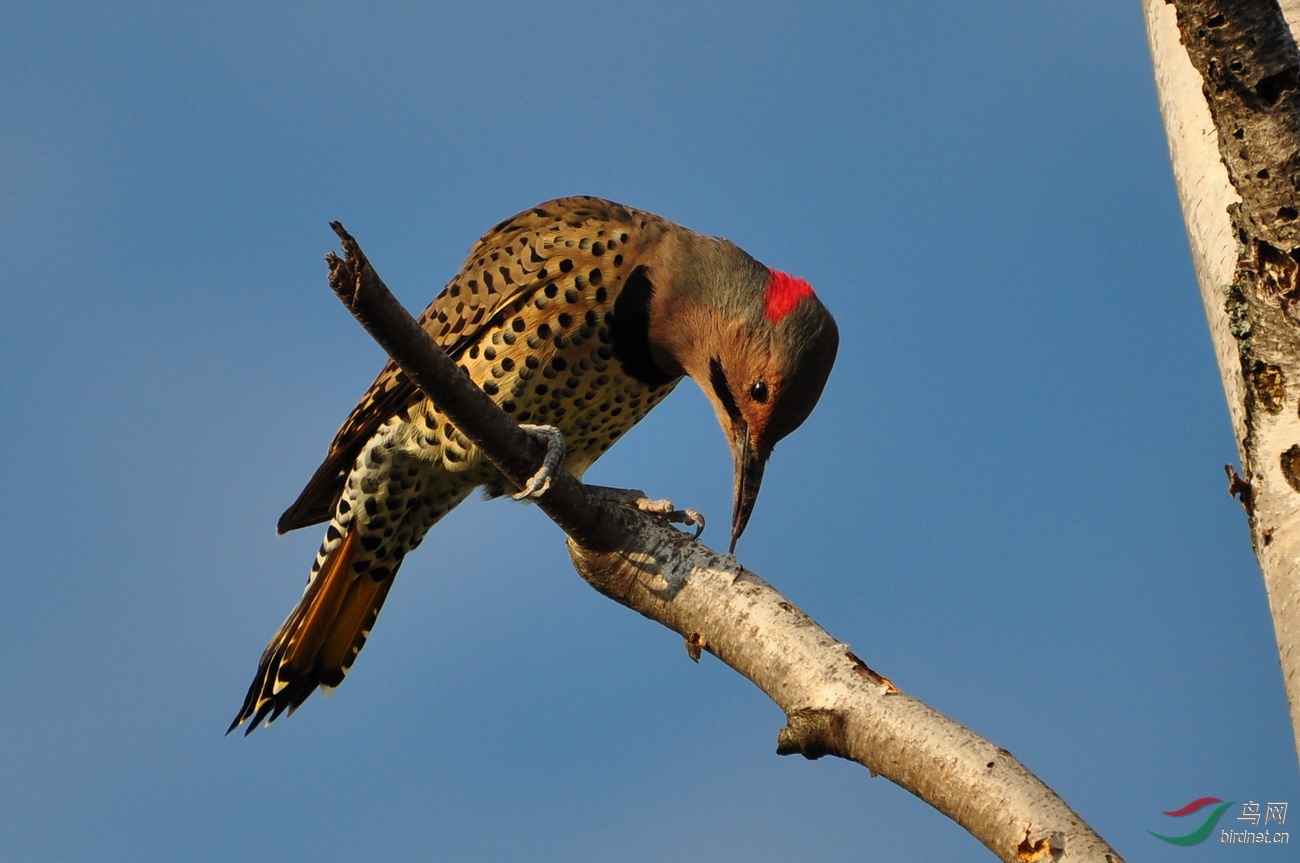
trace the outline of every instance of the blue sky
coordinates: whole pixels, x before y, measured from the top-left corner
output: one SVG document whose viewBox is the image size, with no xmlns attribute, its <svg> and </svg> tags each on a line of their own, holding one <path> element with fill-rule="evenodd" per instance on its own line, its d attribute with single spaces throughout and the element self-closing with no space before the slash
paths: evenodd
<svg viewBox="0 0 1300 863">
<path fill-rule="evenodd" d="M 470 242 L 499 219 L 560 194 L 600 194 L 734 240 L 765 262 L 809 278 L 841 324 L 840 360 L 817 412 L 777 450 L 739 556 L 901 687 L 1013 752 L 1132 860 L 1207 860 L 1215 851 L 1164 846 L 1144 831 L 1186 832 L 1160 813 L 1199 797 L 1300 803 L 1297 769 L 1262 582 L 1221 466 L 1237 458 L 1174 195 L 1138 3 L 1097 0 L 1086 4 L 1004 2 L 938 9 L 880 3 L 434 4 L 8 4 L 0 13 L 8 44 L 0 59 L 0 240 L 4 253 L 0 383 L 8 407 L 0 442 L 9 473 L 0 509 L 0 614 L 8 652 L 0 671 L 0 845 L 13 860 L 418 860 L 913 859 L 980 859 L 980 846 L 924 803 L 855 765 L 774 756 L 781 711 L 711 657 L 692 665 L 677 637 L 595 594 L 571 571 L 559 532 L 534 507 L 473 500 L 448 518 L 408 560 L 367 650 L 341 690 L 251 738 L 223 737 L 266 641 L 298 596 L 320 536 L 312 529 L 277 539 L 273 527 L 384 358 L 327 290 L 321 256 L 335 246 L 327 221 L 342 219 L 401 298 L 417 310 L 452 276 Z M 642 487 L 712 516 L 708 540 L 726 545 L 731 460 L 706 402 L 688 383 L 588 473 L 592 482 Z"/>
</svg>

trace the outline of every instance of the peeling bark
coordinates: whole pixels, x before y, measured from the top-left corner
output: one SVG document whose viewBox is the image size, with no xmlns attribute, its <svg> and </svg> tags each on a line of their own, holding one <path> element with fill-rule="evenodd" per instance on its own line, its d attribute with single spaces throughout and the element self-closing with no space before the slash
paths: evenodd
<svg viewBox="0 0 1300 863">
<path fill-rule="evenodd" d="M 1174 171 L 1199 282 L 1241 457 L 1241 475 L 1229 468 L 1230 492 L 1239 497 L 1247 514 L 1254 550 L 1263 572 L 1297 747 L 1300 752 L 1300 401 L 1300 57 L 1287 16 L 1275 0 L 1144 0 L 1149 40 Z M 1294 19 L 1294 3 L 1284 11 Z"/>
<path fill-rule="evenodd" d="M 1121 863 L 1121 858 L 1058 796 L 1007 752 L 896 688 L 766 582 L 744 569 L 732 555 L 721 555 L 661 521 L 611 499 L 561 472 L 537 504 L 566 532 L 571 559 L 580 575 L 600 593 L 681 634 L 693 659 L 708 651 L 756 684 L 785 711 L 788 725 L 778 736 L 778 753 L 844 757 L 892 780 L 956 821 L 1002 860 Z M 541 462 L 541 449 L 460 372 L 454 362 L 428 339 L 383 284 L 354 240 L 335 222 L 347 259 L 329 255 L 330 282 L 340 299 L 403 369 L 514 485 L 522 485 Z"/>
</svg>

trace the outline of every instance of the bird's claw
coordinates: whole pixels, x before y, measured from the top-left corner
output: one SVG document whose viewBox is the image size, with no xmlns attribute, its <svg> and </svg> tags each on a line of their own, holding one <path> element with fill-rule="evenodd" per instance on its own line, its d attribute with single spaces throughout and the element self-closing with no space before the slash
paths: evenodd
<svg viewBox="0 0 1300 863">
<path fill-rule="evenodd" d="M 554 477 L 566 455 L 566 446 L 564 437 L 557 427 L 546 425 L 520 424 L 520 428 L 545 444 L 546 452 L 541 466 L 518 493 L 511 495 L 512 499 L 519 501 L 531 498 L 539 498 L 548 490 Z"/>
<path fill-rule="evenodd" d="M 599 486 L 588 487 L 606 500 L 631 507 L 670 524 L 680 524 L 695 527 L 695 539 L 700 538 L 705 526 L 705 518 L 700 512 L 688 508 L 678 509 L 670 499 L 651 499 L 641 490 L 621 489 Z"/>
<path fill-rule="evenodd" d="M 694 538 L 699 539 L 705 527 L 705 520 L 703 515 L 696 510 L 688 508 L 677 509 L 671 500 L 664 499 L 653 500 L 643 497 L 632 504 L 641 511 L 656 517 L 670 524 L 678 524 L 695 527 Z"/>
</svg>

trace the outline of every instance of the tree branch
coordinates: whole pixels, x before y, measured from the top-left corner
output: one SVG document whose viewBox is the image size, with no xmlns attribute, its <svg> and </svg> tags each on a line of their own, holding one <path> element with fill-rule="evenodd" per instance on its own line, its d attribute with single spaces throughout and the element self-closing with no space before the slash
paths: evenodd
<svg viewBox="0 0 1300 863">
<path fill-rule="evenodd" d="M 732 555 L 721 555 L 666 524 L 629 507 L 612 504 L 563 471 L 537 503 L 566 532 L 571 559 L 580 575 L 599 592 L 682 635 L 693 658 L 706 649 L 756 684 L 786 712 L 788 726 L 778 736 L 778 754 L 835 755 L 861 763 L 874 775 L 883 775 L 952 818 L 1003 861 L 1090 861 L 1122 863 L 1121 858 L 1058 796 L 1007 752 L 906 694 L 875 672 L 766 582 L 743 568 Z M 414 381 L 513 484 L 521 486 L 541 462 L 541 447 L 470 381 L 395 300 L 343 226 L 333 223 L 347 257 L 328 256 L 331 287 L 354 315 Z"/>
</svg>

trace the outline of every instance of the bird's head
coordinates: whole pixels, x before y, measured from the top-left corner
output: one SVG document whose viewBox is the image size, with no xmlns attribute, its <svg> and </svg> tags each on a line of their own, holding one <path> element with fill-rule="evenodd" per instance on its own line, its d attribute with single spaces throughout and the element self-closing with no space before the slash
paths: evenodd
<svg viewBox="0 0 1300 863">
<path fill-rule="evenodd" d="M 838 347 L 838 332 L 835 322 L 806 281 L 763 266 L 731 243 L 710 239 L 710 247 L 673 275 L 674 288 L 659 306 L 665 313 L 652 316 L 651 344 L 658 366 L 679 369 L 698 383 L 713 406 L 731 448 L 735 463 L 731 551 L 746 527 L 757 500 L 766 462 L 777 442 L 798 427 L 811 414 L 829 376 Z"/>
</svg>

